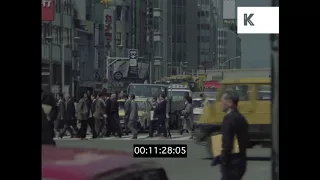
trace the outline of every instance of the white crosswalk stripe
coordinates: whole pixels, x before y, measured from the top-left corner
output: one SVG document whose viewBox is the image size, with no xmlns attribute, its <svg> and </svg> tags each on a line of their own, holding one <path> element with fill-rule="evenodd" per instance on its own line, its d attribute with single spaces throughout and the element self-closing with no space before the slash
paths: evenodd
<svg viewBox="0 0 320 180">
<path fill-rule="evenodd" d="M 156 137 L 150 138 L 149 139 L 148 134 L 139 134 L 138 136 L 138 140 L 191 140 L 190 137 L 190 135 L 186 134 L 181 135 L 177 133 L 171 133 L 171 138 L 166 138 L 168 139 L 161 137 Z M 106 137 L 102 138 L 92 139 L 92 135 L 87 135 L 86 139 L 87 138 L 89 140 L 132 140 L 132 135 L 125 135 L 121 137 L 122 138 L 111 136 L 113 137 Z M 72 138 L 69 136 L 65 136 L 61 139 L 62 138 L 55 138 L 55 140 L 80 140 L 80 138 Z"/>
</svg>

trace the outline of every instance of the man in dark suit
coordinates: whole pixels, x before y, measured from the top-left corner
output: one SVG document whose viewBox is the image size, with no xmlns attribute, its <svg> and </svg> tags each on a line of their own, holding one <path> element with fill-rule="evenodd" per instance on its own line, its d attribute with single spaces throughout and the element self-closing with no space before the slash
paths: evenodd
<svg viewBox="0 0 320 180">
<path fill-rule="evenodd" d="M 63 127 L 65 123 L 64 119 L 65 109 L 65 103 L 64 98 L 62 94 L 59 94 L 58 97 L 58 104 L 57 102 L 58 111 L 57 118 L 55 122 L 55 129 L 58 134 L 59 134 L 59 138 L 61 135 L 61 131 L 60 133 L 61 127 L 62 125 Z"/>
<path fill-rule="evenodd" d="M 88 124 L 92 132 L 92 138 L 97 138 L 97 133 L 95 127 L 95 117 L 94 119 L 93 115 L 95 111 L 97 100 L 97 94 L 95 93 L 94 92 L 91 96 L 91 104 L 90 113 L 88 121 Z"/>
<path fill-rule="evenodd" d="M 110 137 L 111 134 L 114 135 L 114 128 L 112 122 L 113 124 L 112 120 L 111 109 L 111 101 L 110 97 L 111 95 L 110 93 L 106 93 L 105 96 L 106 96 L 105 99 L 105 111 L 107 116 L 106 121 L 107 121 L 106 126 L 106 132 L 105 136 L 108 137 Z"/>
<path fill-rule="evenodd" d="M 131 100 L 129 99 L 127 94 L 124 94 L 122 95 L 125 101 L 124 105 L 124 109 L 125 113 L 124 118 L 125 134 L 127 135 L 129 134 L 128 130 L 129 132 L 128 123 L 129 121 L 130 107 Z"/>
<path fill-rule="evenodd" d="M 161 93 L 159 97 L 159 101 L 154 111 L 154 116 L 157 120 L 158 128 L 158 132 L 159 134 L 163 133 L 163 135 L 166 139 L 167 136 L 166 121 L 167 106 L 167 102 L 163 93 Z M 150 137 L 150 134 L 149 135 Z"/>
<path fill-rule="evenodd" d="M 137 122 L 139 117 L 138 114 L 138 105 L 136 101 L 135 100 L 135 95 L 133 94 L 131 94 L 130 99 L 130 110 L 128 118 L 128 127 L 133 135 L 132 139 L 137 139 L 138 132 L 137 129 Z"/>
<path fill-rule="evenodd" d="M 95 130 L 98 136 L 101 137 L 104 135 L 103 132 L 105 125 L 106 122 L 105 121 L 106 114 L 105 111 L 105 102 L 103 98 L 103 94 L 99 94 L 98 97 L 98 98 L 95 103 L 95 108 L 93 116 L 95 120 Z"/>
<path fill-rule="evenodd" d="M 244 116 L 238 111 L 237 106 L 239 99 L 238 95 L 234 92 L 227 91 L 222 95 L 220 100 L 222 109 L 226 114 L 223 120 L 221 129 L 222 135 L 222 151 L 220 157 L 221 166 L 222 180 L 240 180 L 243 176 L 246 170 L 246 151 L 248 143 L 248 123 Z M 239 146 L 239 153 L 232 153 L 235 138 L 237 138 Z"/>
<path fill-rule="evenodd" d="M 120 139 L 122 136 L 122 131 L 120 123 L 119 114 L 119 105 L 118 101 L 117 96 L 114 92 L 112 95 L 111 93 L 111 105 L 110 112 L 111 118 L 110 122 L 112 123 L 113 134 L 117 133 L 117 135 Z"/>
<path fill-rule="evenodd" d="M 41 135 L 42 141 L 42 145 L 55 145 L 54 136 L 54 125 L 53 123 L 56 118 L 57 114 L 57 107 L 55 99 L 52 93 L 46 93 L 42 92 L 42 99 L 41 97 L 42 105 L 42 137 Z"/>
<path fill-rule="evenodd" d="M 65 134 L 67 130 L 71 135 L 71 137 L 75 137 L 76 134 L 78 134 L 78 130 L 79 132 L 77 125 L 77 121 L 75 115 L 75 108 L 74 103 L 71 99 L 69 95 L 66 95 L 65 100 L 66 98 L 65 107 L 66 107 L 64 115 L 64 127 L 61 132 L 60 134 L 60 138 L 62 138 Z"/>
</svg>

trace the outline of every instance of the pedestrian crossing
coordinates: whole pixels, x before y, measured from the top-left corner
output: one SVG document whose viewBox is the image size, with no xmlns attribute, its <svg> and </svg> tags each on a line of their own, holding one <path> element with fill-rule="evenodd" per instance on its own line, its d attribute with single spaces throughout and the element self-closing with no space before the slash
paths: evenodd
<svg viewBox="0 0 320 180">
<path fill-rule="evenodd" d="M 150 138 L 149 139 L 148 134 L 139 134 L 137 140 L 173 140 L 179 140 L 177 141 L 186 140 L 191 140 L 189 134 L 185 134 L 181 135 L 178 133 L 171 133 L 171 138 L 157 137 Z M 87 135 L 87 139 L 92 141 L 101 140 L 133 140 L 132 137 L 132 135 L 125 135 L 121 137 L 122 138 L 111 136 L 113 137 L 107 137 L 92 139 L 92 135 Z M 60 141 L 70 140 L 74 140 L 72 141 L 78 140 L 82 140 L 79 138 L 72 138 L 69 136 L 65 136 L 61 139 L 62 138 L 56 138 L 54 139 Z"/>
</svg>

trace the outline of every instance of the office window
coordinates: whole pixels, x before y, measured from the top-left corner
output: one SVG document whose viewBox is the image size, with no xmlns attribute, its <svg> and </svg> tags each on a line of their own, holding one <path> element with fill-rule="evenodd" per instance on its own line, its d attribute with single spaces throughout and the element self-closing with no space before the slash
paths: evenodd
<svg viewBox="0 0 320 180">
<path fill-rule="evenodd" d="M 70 11 L 72 11 L 72 7 L 71 0 L 63 0 L 63 14 L 70 15 L 73 13 Z"/>
<path fill-rule="evenodd" d="M 160 0 L 153 0 L 153 7 L 156 8 L 160 8 Z"/>
<path fill-rule="evenodd" d="M 181 36 L 181 41 L 182 43 L 186 43 L 186 29 L 187 28 L 183 27 L 181 29 L 181 34 L 182 38 Z"/>
<path fill-rule="evenodd" d="M 121 16 L 122 6 L 116 6 L 116 20 L 119 21 L 121 20 Z"/>
<path fill-rule="evenodd" d="M 172 0 L 172 5 L 175 6 L 177 5 L 177 1 L 176 3 L 177 0 Z"/>
<path fill-rule="evenodd" d="M 177 9 L 177 24 L 180 25 L 181 25 L 182 21 L 182 17 L 181 10 L 183 8 L 179 7 Z"/>
<path fill-rule="evenodd" d="M 209 30 L 210 29 L 210 25 L 208 24 L 201 24 L 201 29 L 204 30 Z"/>
<path fill-rule="evenodd" d="M 45 39 L 45 31 L 44 27 L 45 29 L 44 23 L 41 23 L 41 30 L 42 28 L 41 33 L 41 39 L 43 43 Z"/>
<path fill-rule="evenodd" d="M 177 16 L 176 12 L 177 14 L 176 8 L 172 8 L 172 24 L 175 25 L 176 25 L 176 20 Z"/>
<path fill-rule="evenodd" d="M 61 0 L 55 0 L 55 10 L 57 13 L 61 13 Z"/>
<path fill-rule="evenodd" d="M 177 33 L 177 29 L 176 28 L 178 27 L 175 26 L 173 27 L 172 28 L 172 43 L 176 43 L 176 41 L 177 35 L 176 37 Z"/>
<path fill-rule="evenodd" d="M 181 24 L 184 25 L 186 24 L 186 8 L 181 8 Z"/>
<path fill-rule="evenodd" d="M 56 44 L 57 42 L 57 28 L 58 27 L 54 26 L 52 28 L 52 43 Z"/>
<path fill-rule="evenodd" d="M 67 44 L 68 40 L 68 29 L 67 28 L 63 28 L 63 36 L 62 34 L 63 38 L 62 44 Z"/>
<path fill-rule="evenodd" d="M 161 58 L 162 54 L 162 42 L 161 41 L 158 41 L 154 42 L 154 56 L 160 56 Z"/>
<path fill-rule="evenodd" d="M 186 6 L 186 0 L 182 0 L 182 6 Z"/>
<path fill-rule="evenodd" d="M 181 26 L 178 26 L 177 29 L 177 43 L 181 43 L 181 38 L 182 34 L 181 36 L 182 31 L 181 30 Z"/>
<path fill-rule="evenodd" d="M 154 17 L 154 32 L 160 32 L 161 30 L 161 21 L 160 17 Z"/>
<path fill-rule="evenodd" d="M 57 30 L 58 32 L 58 44 L 62 44 L 63 39 L 62 30 L 62 29 L 59 25 Z"/>
<path fill-rule="evenodd" d="M 45 33 L 44 34 L 44 38 L 48 38 L 46 37 L 50 36 L 50 28 L 48 23 L 44 23 L 44 29 Z"/>
</svg>

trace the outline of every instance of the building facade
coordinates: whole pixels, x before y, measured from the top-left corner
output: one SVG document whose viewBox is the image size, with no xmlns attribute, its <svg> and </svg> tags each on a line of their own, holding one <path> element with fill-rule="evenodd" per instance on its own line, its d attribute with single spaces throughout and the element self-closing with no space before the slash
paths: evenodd
<svg viewBox="0 0 320 180">
<path fill-rule="evenodd" d="M 199 32 L 197 37 L 198 45 L 198 49 L 197 53 L 198 57 L 198 65 L 201 65 L 209 69 L 213 68 L 216 48 L 216 37 L 217 23 L 215 18 L 216 8 L 214 4 L 214 1 L 210 0 L 198 0 L 198 4 L 197 5 L 198 9 L 198 13 L 197 14 L 199 19 L 197 27 Z"/>
<path fill-rule="evenodd" d="M 226 38 L 226 43 L 225 47 L 226 51 L 226 60 L 221 67 L 221 68 L 226 69 L 240 69 L 241 67 L 241 40 L 236 33 L 232 30 L 226 27 L 225 30 Z"/>
<path fill-rule="evenodd" d="M 55 7 L 55 20 L 51 22 L 42 22 L 42 89 L 50 91 L 50 83 L 52 86 L 57 85 L 61 86 L 62 79 L 61 72 L 61 66 L 63 59 L 65 66 L 65 85 L 71 85 L 72 67 L 72 61 L 73 35 L 74 37 L 73 28 L 74 30 L 73 21 L 73 2 L 70 0 L 61 1 L 63 0 L 56 0 L 54 5 Z M 53 38 L 49 40 L 48 37 Z M 50 71 L 51 67 L 51 74 L 49 75 Z M 51 83 L 49 82 L 51 78 Z"/>
</svg>

